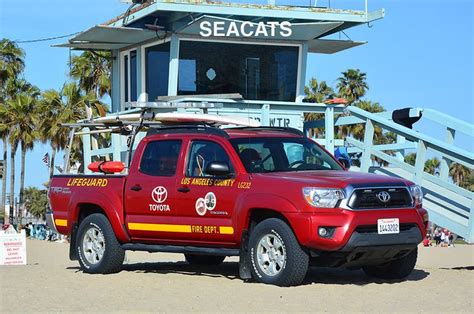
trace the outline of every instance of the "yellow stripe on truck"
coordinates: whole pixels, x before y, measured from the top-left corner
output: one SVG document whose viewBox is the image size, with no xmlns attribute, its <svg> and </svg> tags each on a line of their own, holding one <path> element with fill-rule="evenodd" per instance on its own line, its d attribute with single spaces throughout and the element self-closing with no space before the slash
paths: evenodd
<svg viewBox="0 0 474 314">
<path fill-rule="evenodd" d="M 219 228 L 220 234 L 234 234 L 234 230 L 233 227 L 221 226 Z"/>
<path fill-rule="evenodd" d="M 160 224 L 138 223 L 128 223 L 129 230 L 142 231 L 168 232 L 187 233 L 217 233 L 215 232 L 208 232 L 205 230 L 216 230 L 220 234 L 234 234 L 234 229 L 230 226 L 214 226 L 210 227 L 204 226 L 179 225 L 171 224 Z"/>
<path fill-rule="evenodd" d="M 67 227 L 67 220 L 65 219 L 55 219 L 55 222 L 56 226 L 65 227 Z"/>
<path fill-rule="evenodd" d="M 137 223 L 129 223 L 128 226 L 130 230 L 147 231 L 171 232 L 190 233 L 191 233 L 191 226 L 189 225 L 181 225 L 161 224 L 157 224 Z"/>
</svg>

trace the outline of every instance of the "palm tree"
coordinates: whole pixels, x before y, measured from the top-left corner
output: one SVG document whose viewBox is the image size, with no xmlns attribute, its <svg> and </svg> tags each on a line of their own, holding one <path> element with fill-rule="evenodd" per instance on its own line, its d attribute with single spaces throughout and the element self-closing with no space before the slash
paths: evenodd
<svg viewBox="0 0 474 314">
<path fill-rule="evenodd" d="M 433 175 L 435 175 L 439 174 L 440 161 L 438 158 L 434 157 L 434 158 L 430 159 L 425 162 L 424 171 Z M 416 162 L 416 153 L 410 153 L 404 157 L 405 162 L 411 165 L 411 166 L 415 166 Z"/>
<path fill-rule="evenodd" d="M 60 92 L 53 90 L 48 90 L 43 93 L 40 103 L 41 119 L 40 129 L 42 142 L 48 142 L 49 140 L 52 150 L 50 165 L 50 178 L 52 177 L 54 170 L 55 156 L 58 150 L 62 150 L 67 146 L 68 142 L 69 130 L 61 126 L 62 123 L 69 123 L 86 118 L 86 104 L 96 101 L 93 95 L 83 95 L 78 85 L 73 82 L 64 85 Z"/>
<path fill-rule="evenodd" d="M 462 187 L 472 192 L 474 191 L 474 172 L 471 168 L 469 171 L 469 174 L 463 181 L 460 185 Z"/>
<path fill-rule="evenodd" d="M 435 157 L 435 158 L 430 159 L 425 162 L 424 171 L 433 175 L 439 174 L 439 171 L 440 163 L 439 159 Z"/>
<path fill-rule="evenodd" d="M 6 126 L 9 130 L 9 140 L 11 147 L 11 151 L 10 196 L 10 204 L 13 204 L 15 175 L 15 157 L 18 146 L 21 148 L 21 169 L 20 186 L 19 203 L 23 204 L 24 181 L 25 173 L 25 162 L 27 150 L 32 149 L 36 138 L 36 127 L 37 123 L 36 116 L 34 113 L 36 109 L 36 103 L 35 88 L 31 88 L 30 93 L 22 93 L 17 95 L 12 99 L 7 102 L 7 106 L 0 111 L 0 116 L 7 122 Z"/>
<path fill-rule="evenodd" d="M 318 82 L 317 78 L 312 78 L 309 83 L 309 86 L 305 86 L 304 91 L 306 96 L 305 98 L 305 102 L 316 103 L 322 103 L 327 100 L 333 98 L 335 94 L 334 90 L 324 81 Z"/>
<path fill-rule="evenodd" d="M 342 71 L 342 76 L 338 78 L 338 82 L 337 86 L 338 90 L 338 95 L 344 98 L 351 104 L 357 101 L 364 96 L 369 88 L 366 79 L 366 73 L 361 72 L 359 69 L 349 69 L 343 73 Z"/>
<path fill-rule="evenodd" d="M 339 128 L 338 134 L 340 138 L 344 138 L 350 134 L 357 140 L 363 140 L 365 132 L 365 124 L 357 124 L 355 125 L 347 126 Z M 360 101 L 354 104 L 354 106 L 358 107 L 366 111 L 373 113 L 379 113 L 385 111 L 384 107 L 377 102 L 373 102 L 364 100 L 365 101 Z M 375 126 L 374 133 L 374 144 L 381 144 L 386 141 L 383 137 L 383 131 L 379 126 Z"/>
<path fill-rule="evenodd" d="M 450 167 L 450 174 L 453 179 L 454 183 L 460 186 L 462 186 L 463 182 L 465 182 L 471 174 L 471 170 L 468 168 L 458 163 L 452 163 Z"/>
<path fill-rule="evenodd" d="M 327 100 L 335 97 L 335 93 L 333 89 L 324 81 L 318 82 L 317 78 L 312 78 L 309 83 L 309 85 L 304 87 L 305 97 L 305 102 L 314 103 L 323 103 Z M 319 120 L 324 118 L 324 114 L 318 113 L 305 113 L 304 116 L 305 121 L 310 121 Z M 321 134 L 322 130 L 316 128 L 311 130 L 309 136 L 311 137 L 315 135 Z"/>
<path fill-rule="evenodd" d="M 0 41 L 0 88 L 3 88 L 4 84 L 7 80 L 11 78 L 15 78 L 23 71 L 24 67 L 24 58 L 25 54 L 23 50 L 19 48 L 17 44 L 5 38 Z"/>
<path fill-rule="evenodd" d="M 404 157 L 405 162 L 411 165 L 412 166 L 414 166 L 416 162 L 416 153 L 411 153 L 409 154 Z"/>
<path fill-rule="evenodd" d="M 111 56 L 110 52 L 96 52 L 85 51 L 81 55 L 73 57 L 71 61 L 70 76 L 78 82 L 79 86 L 86 94 L 93 93 L 97 99 L 100 99 L 107 94 L 110 95 L 111 89 L 110 79 L 111 73 Z"/>
<path fill-rule="evenodd" d="M 13 85 L 24 68 L 24 51 L 13 42 L 7 39 L 2 39 L 0 42 L 0 110 L 4 111 L 7 105 L 6 102 L 15 92 L 8 88 Z M 2 118 L 0 116 L 0 137 L 3 143 L 3 151 L 2 158 L 4 163 L 4 167 L 2 179 L 2 188 L 0 202 L 0 208 L 3 212 L 6 202 L 6 191 L 7 173 L 8 165 L 7 160 L 8 138 L 9 130 L 6 126 L 6 117 Z"/>
</svg>

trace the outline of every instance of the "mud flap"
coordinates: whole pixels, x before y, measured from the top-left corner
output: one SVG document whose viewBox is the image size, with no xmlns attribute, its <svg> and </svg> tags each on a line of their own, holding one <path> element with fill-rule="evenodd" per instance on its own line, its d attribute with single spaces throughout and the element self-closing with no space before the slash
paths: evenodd
<svg viewBox="0 0 474 314">
<path fill-rule="evenodd" d="M 248 280 L 252 278 L 250 267 L 250 263 L 248 251 L 248 239 L 249 241 L 248 232 L 244 230 L 241 240 L 241 246 L 239 258 L 239 275 L 242 280 Z"/>
<path fill-rule="evenodd" d="M 76 249 L 77 235 L 78 225 L 76 224 L 74 224 L 72 229 L 70 241 L 69 255 L 69 259 L 73 261 L 76 260 L 78 260 L 77 250 Z"/>
</svg>

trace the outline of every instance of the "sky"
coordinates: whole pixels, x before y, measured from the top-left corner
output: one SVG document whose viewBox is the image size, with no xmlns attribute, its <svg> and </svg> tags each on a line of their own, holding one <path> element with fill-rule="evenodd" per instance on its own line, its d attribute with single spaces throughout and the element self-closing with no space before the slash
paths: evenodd
<svg viewBox="0 0 474 314">
<path fill-rule="evenodd" d="M 341 72 L 356 67 L 367 74 L 369 89 L 366 98 L 378 102 L 388 110 L 409 107 L 431 108 L 474 124 L 473 45 L 473 0 L 446 0 L 369 0 L 369 11 L 384 8 L 386 14 L 384 19 L 374 22 L 370 28 L 366 25 L 348 30 L 346 34 L 354 41 L 368 41 L 368 44 L 331 55 L 312 54 L 309 58 L 306 78 L 317 77 L 335 88 Z M 128 5 L 116 0 L 0 0 L 0 37 L 20 41 L 61 36 L 78 32 L 106 21 L 124 12 Z M 51 47 L 51 45 L 65 42 L 67 38 L 44 42 L 19 44 L 26 52 L 25 79 L 42 89 L 60 89 L 67 80 L 69 49 Z M 26 167 L 26 186 L 40 186 L 48 180 L 48 169 L 41 161 L 44 154 L 52 151 L 48 145 L 37 144 L 32 152 L 28 152 Z M 420 131 L 444 138 L 444 133 L 439 126 L 422 122 L 416 126 Z M 332 7 L 342 7 L 360 2 L 362 8 L 363 0 L 332 0 Z M 460 145 L 468 145 L 473 150 L 472 143 L 467 141 L 467 137 L 459 136 L 455 141 Z M 20 156 L 17 152 L 17 161 L 18 179 Z"/>
</svg>

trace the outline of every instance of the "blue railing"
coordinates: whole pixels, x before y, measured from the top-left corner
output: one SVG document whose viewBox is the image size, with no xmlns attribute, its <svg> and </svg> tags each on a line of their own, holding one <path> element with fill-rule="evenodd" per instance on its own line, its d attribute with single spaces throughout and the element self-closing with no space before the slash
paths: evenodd
<svg viewBox="0 0 474 314">
<path fill-rule="evenodd" d="M 347 145 L 349 153 L 361 153 L 359 170 L 365 172 L 373 172 L 406 178 L 422 186 L 425 193 L 425 206 L 429 212 L 432 221 L 441 226 L 450 229 L 470 242 L 474 242 L 474 193 L 455 184 L 449 176 L 450 165 L 456 163 L 464 166 L 472 171 L 474 167 L 474 153 L 470 150 L 454 144 L 455 135 L 461 133 L 468 138 L 467 142 L 474 143 L 474 125 L 434 110 L 428 109 L 412 109 L 410 113 L 415 116 L 422 113 L 422 119 L 436 122 L 445 129 L 445 139 L 441 140 L 429 134 L 413 130 L 400 125 L 391 120 L 391 112 L 374 114 L 350 105 L 346 110 L 349 116 L 340 116 L 334 119 L 330 109 L 324 121 L 312 121 L 305 124 L 305 129 L 314 128 L 326 128 L 326 137 L 329 133 L 329 138 L 318 140 L 324 144 L 330 142 L 331 146 Z M 361 124 L 365 125 L 363 141 L 349 136 L 343 141 L 334 140 L 334 135 L 331 130 L 335 127 L 354 125 Z M 391 131 L 397 135 L 397 143 L 378 145 L 374 143 L 375 127 L 379 127 L 385 131 Z M 429 157 L 436 157 L 440 159 L 440 169 L 438 174 L 434 175 L 425 171 L 425 163 Z M 404 157 L 407 151 L 416 152 L 416 160 L 414 166 L 404 161 Z M 382 168 L 374 161 L 375 157 L 390 165 Z"/>
</svg>

